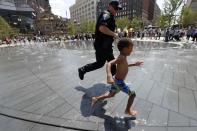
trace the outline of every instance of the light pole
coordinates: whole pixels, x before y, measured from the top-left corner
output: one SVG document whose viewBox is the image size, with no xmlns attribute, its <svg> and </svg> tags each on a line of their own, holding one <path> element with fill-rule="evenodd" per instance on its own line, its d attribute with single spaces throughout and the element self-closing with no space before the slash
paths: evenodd
<svg viewBox="0 0 197 131">
<path fill-rule="evenodd" d="M 0 25 L 0 45 L 2 41 L 1 42 L 3 32 L 2 27 L 2 25 Z"/>
<path fill-rule="evenodd" d="M 53 29 L 52 22 L 54 19 L 55 18 L 51 17 L 48 19 L 50 20 L 51 30 L 53 33 Z"/>
<path fill-rule="evenodd" d="M 79 30 L 80 28 L 80 23 L 78 21 L 77 26 L 77 32 L 81 31 Z"/>
<path fill-rule="evenodd" d="M 73 34 L 76 34 L 77 30 L 76 26 L 77 28 L 77 23 L 76 19 L 74 19 L 74 23 L 75 33 Z"/>
<path fill-rule="evenodd" d="M 43 28 L 44 27 L 44 32 L 47 32 L 47 26 L 46 23 L 47 23 L 47 21 L 49 21 L 49 18 L 48 17 L 43 18 L 44 21 L 42 22 L 43 27 L 40 28 Z M 44 22 L 44 23 L 43 23 Z M 44 25 L 43 24 L 44 24 Z"/>
<path fill-rule="evenodd" d="M 52 22 L 54 19 L 55 18 L 48 16 L 50 17 L 45 17 L 44 19 L 45 23 L 44 22 L 45 26 L 44 25 L 45 29 L 45 33 L 47 31 L 46 28 L 47 26 L 48 28 L 47 24 L 48 25 L 47 23 L 46 25 L 47 21 L 50 22 L 50 31 L 51 29 L 50 33 L 51 32 L 55 31 L 53 29 Z"/>
</svg>

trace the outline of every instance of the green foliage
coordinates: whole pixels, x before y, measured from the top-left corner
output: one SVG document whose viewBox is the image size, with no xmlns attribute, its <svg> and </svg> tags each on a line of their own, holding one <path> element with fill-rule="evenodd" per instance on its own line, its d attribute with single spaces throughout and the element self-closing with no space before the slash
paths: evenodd
<svg viewBox="0 0 197 131">
<path fill-rule="evenodd" d="M 17 34 L 18 32 L 18 30 L 13 30 L 7 22 L 0 16 L 0 39 L 4 39 L 6 37 L 12 37 L 12 36 Z"/>
<path fill-rule="evenodd" d="M 88 32 L 94 33 L 95 31 L 96 24 L 95 21 L 89 21 Z"/>
<path fill-rule="evenodd" d="M 180 23 L 184 26 L 182 27 L 186 27 L 191 24 L 195 24 L 195 23 L 197 20 L 197 12 L 192 11 L 191 7 L 184 7 L 182 10 L 181 14 L 181 18 Z"/>
<path fill-rule="evenodd" d="M 79 32 L 84 33 L 91 32 L 89 33 L 95 32 L 95 25 L 96 25 L 95 21 L 91 20 L 83 20 L 82 23 L 76 23 L 72 21 L 68 22 L 67 24 L 68 30 L 68 34 L 71 35 L 75 35 L 77 33 L 81 33 Z"/>
<path fill-rule="evenodd" d="M 161 16 L 157 18 L 156 22 L 156 26 L 163 28 L 166 28 L 164 27 L 168 26 L 168 22 L 169 20 L 168 16 L 167 16 L 163 14 Z"/>
<path fill-rule="evenodd" d="M 142 27 L 143 25 L 143 23 L 141 19 L 137 17 L 134 17 L 131 22 L 130 25 L 129 29 L 131 27 L 135 29 L 138 29 Z"/>
<path fill-rule="evenodd" d="M 123 29 L 129 27 L 130 23 L 130 19 L 129 21 L 128 17 L 124 17 L 126 18 L 118 18 L 116 21 L 116 26 L 119 28 Z"/>
<path fill-rule="evenodd" d="M 67 24 L 68 30 L 68 34 L 71 35 L 75 35 L 77 30 L 76 29 L 75 23 L 73 21 L 69 21 Z"/>
<path fill-rule="evenodd" d="M 83 20 L 81 24 L 77 26 L 80 26 L 80 30 L 79 31 L 83 33 L 91 32 L 91 33 L 95 32 L 95 25 L 96 25 L 95 21 L 91 20 Z"/>
<path fill-rule="evenodd" d="M 132 28 L 137 29 L 141 28 L 143 24 L 142 20 L 138 17 L 134 17 L 131 22 L 127 17 L 123 18 L 120 18 L 116 20 L 116 23 L 117 27 L 123 29 L 128 28 Z"/>
<path fill-rule="evenodd" d="M 177 10 L 180 8 L 183 3 L 184 0 L 165 0 L 164 3 L 164 12 L 163 10 L 164 15 L 166 18 L 167 20 L 168 18 L 168 24 L 171 25 L 175 15 L 176 15 Z"/>
<path fill-rule="evenodd" d="M 140 28 L 144 25 L 143 24 L 142 20 L 138 17 L 134 17 L 131 22 L 128 18 L 129 17 L 125 17 L 123 18 L 119 18 L 116 20 L 116 24 L 117 28 L 125 29 L 126 27 L 127 29 L 130 28 L 139 29 Z"/>
<path fill-rule="evenodd" d="M 180 7 L 183 2 L 183 0 L 165 0 L 164 3 L 164 13 L 167 14 L 172 14 L 176 13 L 176 12 Z"/>
<path fill-rule="evenodd" d="M 82 21 L 82 23 L 80 25 L 80 32 L 84 33 L 88 31 L 88 21 L 84 21 L 86 20 Z"/>
</svg>

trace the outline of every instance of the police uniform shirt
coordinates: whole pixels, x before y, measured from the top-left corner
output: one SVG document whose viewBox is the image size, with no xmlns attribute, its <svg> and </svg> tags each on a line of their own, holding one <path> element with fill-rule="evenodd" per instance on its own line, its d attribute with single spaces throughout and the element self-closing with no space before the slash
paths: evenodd
<svg viewBox="0 0 197 131">
<path fill-rule="evenodd" d="M 102 12 L 100 16 L 98 18 L 96 26 L 95 39 L 95 44 L 96 48 L 110 49 L 112 48 L 113 38 L 112 36 L 106 35 L 99 31 L 99 27 L 102 25 L 106 26 L 107 27 L 112 31 L 114 32 L 115 30 L 116 25 L 115 24 L 115 19 L 113 15 L 108 11 L 103 11 L 105 12 Z"/>
</svg>

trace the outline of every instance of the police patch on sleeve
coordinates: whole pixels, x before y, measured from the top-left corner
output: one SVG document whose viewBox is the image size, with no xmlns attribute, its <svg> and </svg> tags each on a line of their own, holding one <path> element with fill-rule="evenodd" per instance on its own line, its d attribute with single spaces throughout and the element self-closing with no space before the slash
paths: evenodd
<svg viewBox="0 0 197 131">
<path fill-rule="evenodd" d="M 108 20 L 110 18 L 109 14 L 105 14 L 107 13 L 103 14 L 103 18 L 104 20 Z"/>
</svg>

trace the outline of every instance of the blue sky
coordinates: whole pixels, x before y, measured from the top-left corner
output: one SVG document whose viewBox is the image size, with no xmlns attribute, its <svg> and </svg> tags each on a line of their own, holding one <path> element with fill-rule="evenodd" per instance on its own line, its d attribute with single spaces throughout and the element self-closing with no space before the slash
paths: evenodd
<svg viewBox="0 0 197 131">
<path fill-rule="evenodd" d="M 66 17 L 70 18 L 69 7 L 75 3 L 75 0 L 49 0 L 50 4 L 52 8 L 52 12 L 56 15 L 63 16 L 61 17 Z M 162 8 L 162 7 L 164 0 L 157 0 L 157 2 L 160 8 Z"/>
</svg>

